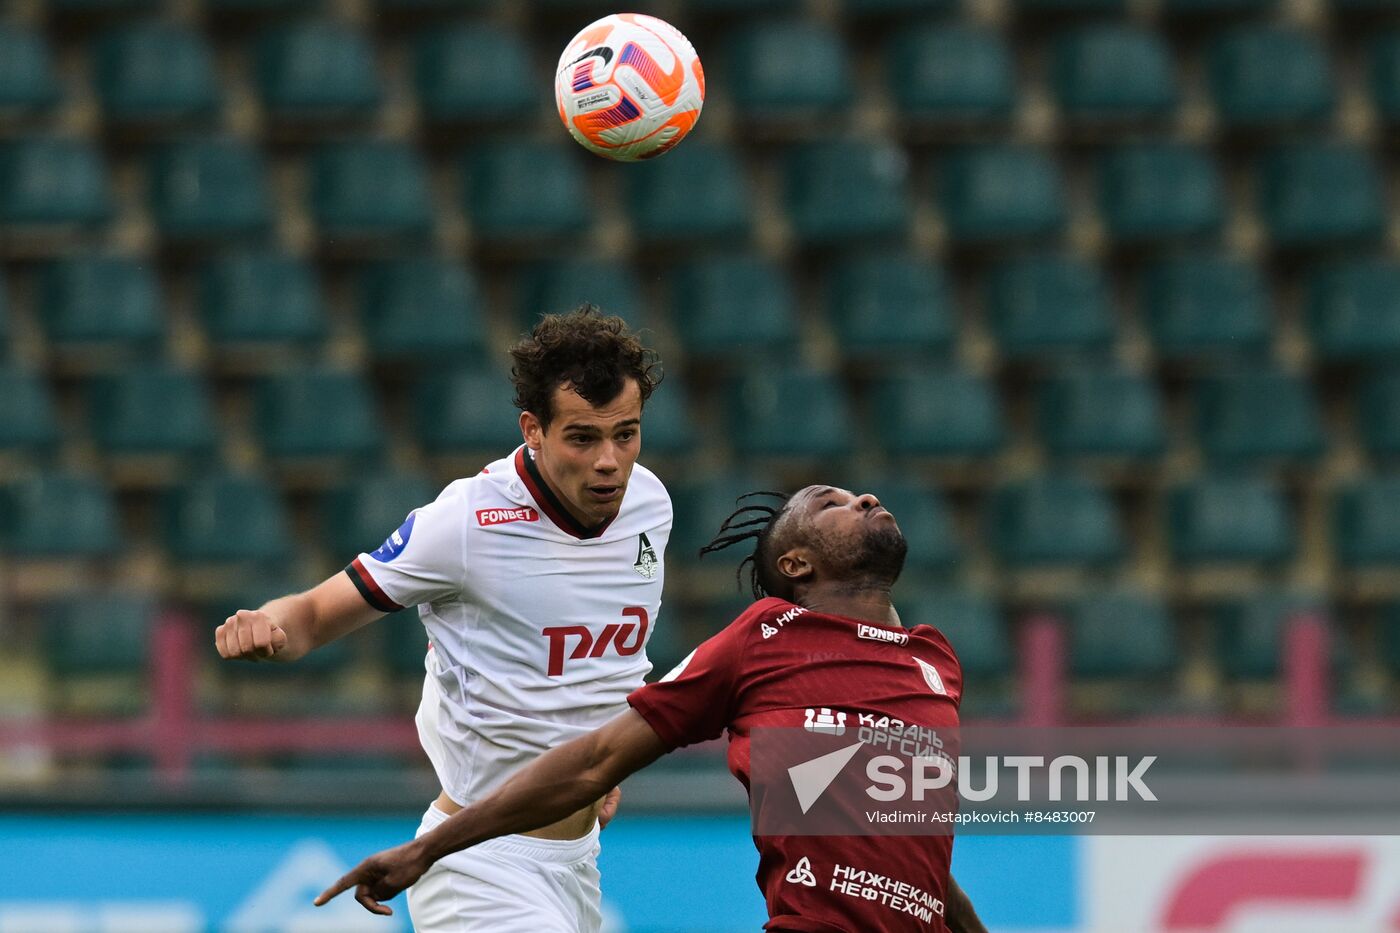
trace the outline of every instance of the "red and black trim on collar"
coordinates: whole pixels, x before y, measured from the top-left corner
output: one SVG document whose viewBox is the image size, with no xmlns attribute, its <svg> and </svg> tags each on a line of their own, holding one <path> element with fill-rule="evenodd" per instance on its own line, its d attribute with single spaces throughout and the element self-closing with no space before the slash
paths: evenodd
<svg viewBox="0 0 1400 933">
<path fill-rule="evenodd" d="M 515 460 L 516 471 L 529 492 L 545 515 L 562 530 L 579 539 L 590 539 L 600 537 L 613 521 L 612 517 L 591 528 L 582 525 L 567 509 L 549 487 L 540 473 L 534 458 L 527 453 L 528 448 L 522 446 L 517 452 Z"/>
<path fill-rule="evenodd" d="M 402 611 L 405 607 L 398 604 L 387 595 L 368 572 L 358 557 L 344 570 L 369 605 L 382 612 L 388 613 Z"/>
</svg>

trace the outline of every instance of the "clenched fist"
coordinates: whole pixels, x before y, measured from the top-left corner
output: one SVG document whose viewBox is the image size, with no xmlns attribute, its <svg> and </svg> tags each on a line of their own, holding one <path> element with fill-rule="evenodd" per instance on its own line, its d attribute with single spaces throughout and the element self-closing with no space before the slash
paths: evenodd
<svg viewBox="0 0 1400 933">
<path fill-rule="evenodd" d="M 221 658 L 260 661 L 271 659 L 287 646 L 288 640 L 286 632 L 266 613 L 260 610 L 240 610 L 215 629 L 215 643 Z"/>
</svg>

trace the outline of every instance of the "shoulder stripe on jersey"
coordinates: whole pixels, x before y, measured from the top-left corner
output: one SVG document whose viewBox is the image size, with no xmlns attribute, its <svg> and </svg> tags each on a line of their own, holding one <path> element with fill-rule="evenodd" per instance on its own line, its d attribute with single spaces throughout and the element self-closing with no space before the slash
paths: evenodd
<svg viewBox="0 0 1400 933">
<path fill-rule="evenodd" d="M 369 605 L 382 612 L 388 613 L 400 611 L 405 608 L 389 598 L 365 568 L 358 557 L 344 570 Z"/>
<path fill-rule="evenodd" d="M 519 476 L 543 513 L 559 528 L 579 539 L 591 539 L 601 536 L 612 522 L 613 517 L 592 528 L 582 525 L 567 510 L 544 481 L 533 458 L 527 454 L 527 448 L 523 446 L 517 451 L 515 465 Z"/>
</svg>

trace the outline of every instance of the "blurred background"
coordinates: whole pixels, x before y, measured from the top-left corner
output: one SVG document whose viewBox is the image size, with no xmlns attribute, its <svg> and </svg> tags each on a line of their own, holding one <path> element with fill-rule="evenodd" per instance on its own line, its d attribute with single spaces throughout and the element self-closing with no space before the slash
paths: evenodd
<svg viewBox="0 0 1400 933">
<path fill-rule="evenodd" d="M 709 99 L 693 137 L 657 162 L 622 166 L 591 157 L 567 138 L 551 101 L 553 66 L 568 37 L 610 7 L 586 0 L 9 0 L 0 19 L 0 639 L 0 849 L 33 853 L 0 906 L 0 929 L 283 929 L 307 897 L 372 848 L 404 838 L 434 790 L 413 730 L 425 637 L 406 612 L 289 667 L 218 664 L 210 632 L 230 611 L 315 584 L 382 540 L 410 510 L 519 443 L 503 351 L 540 314 L 591 301 L 644 329 L 668 375 L 647 409 L 643 460 L 670 485 L 676 509 L 664 615 L 649 648 L 661 672 L 742 608 L 729 559 L 695 560 L 740 492 L 829 482 L 880 495 L 912 541 L 898 602 L 906 623 L 936 623 L 957 646 L 967 674 L 964 719 L 984 723 L 1327 724 L 1400 722 L 1400 267 L 1392 205 L 1400 108 L 1400 4 L 1385 0 L 702 0 L 632 3 L 682 28 L 706 65 Z M 739 793 L 715 748 L 671 757 L 635 789 L 604 857 L 609 890 L 615 930 L 751 930 L 762 918 Z M 1174 929 L 1159 915 L 1105 914 L 1101 893 L 1143 862 L 1091 855 L 1101 840 L 960 841 L 959 874 L 997 929 Z M 138 895 L 103 867 L 162 865 L 172 890 Z M 1338 929 L 1380 929 L 1397 888 Z M 215 855 L 222 844 L 258 853 L 248 878 Z M 680 857 L 705 867 L 706 886 L 655 868 Z M 1163 891 L 1212 855 L 1207 847 L 1160 874 Z M 1370 840 L 1359 857 L 1394 865 L 1394 846 Z M 261 888 L 261 869 L 295 864 Z M 1010 864 L 1023 888 L 996 885 Z"/>
</svg>

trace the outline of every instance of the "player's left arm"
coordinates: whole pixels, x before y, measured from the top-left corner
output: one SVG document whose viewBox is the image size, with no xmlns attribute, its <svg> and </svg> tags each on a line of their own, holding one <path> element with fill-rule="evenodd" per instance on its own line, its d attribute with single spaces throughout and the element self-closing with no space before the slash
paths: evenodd
<svg viewBox="0 0 1400 933">
<path fill-rule="evenodd" d="M 599 729 L 550 750 L 525 767 L 493 793 L 453 815 L 436 828 L 410 842 L 368 857 L 314 900 L 317 907 L 354 886 L 356 900 L 373 913 L 389 915 L 392 909 L 382 904 L 413 884 L 434 862 L 451 853 L 503 835 L 520 833 L 546 826 L 601 799 L 629 775 L 656 760 L 670 749 L 640 714 L 630 708 Z"/>
<path fill-rule="evenodd" d="M 970 899 L 950 874 L 947 896 L 945 900 L 945 919 L 946 925 L 951 933 L 987 933 L 987 929 L 976 913 Z"/>
</svg>

